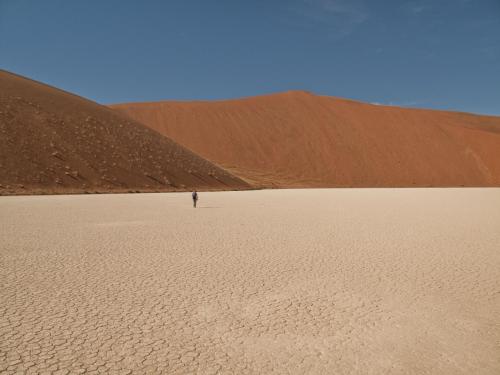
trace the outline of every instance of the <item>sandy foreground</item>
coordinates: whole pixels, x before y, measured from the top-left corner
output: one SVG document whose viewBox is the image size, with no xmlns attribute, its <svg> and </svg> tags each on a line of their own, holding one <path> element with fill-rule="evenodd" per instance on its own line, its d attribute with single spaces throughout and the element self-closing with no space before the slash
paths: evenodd
<svg viewBox="0 0 500 375">
<path fill-rule="evenodd" d="M 199 209 L 192 209 L 189 193 L 18 197 L 0 197 L 0 373 L 62 373 L 283 374 L 500 374 L 500 189 L 486 189 L 360 189 L 292 190 L 200 193 Z"/>
</svg>

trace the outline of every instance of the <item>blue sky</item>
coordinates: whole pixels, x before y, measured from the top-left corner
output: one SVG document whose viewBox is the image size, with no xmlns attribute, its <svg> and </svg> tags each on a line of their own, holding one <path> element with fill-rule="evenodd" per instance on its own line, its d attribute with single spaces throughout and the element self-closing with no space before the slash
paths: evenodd
<svg viewBox="0 0 500 375">
<path fill-rule="evenodd" d="M 163 1 L 91 0 L 81 1 L 59 0 L 0 0 L 0 68 L 39 80 L 105 104 L 132 101 L 153 101 L 165 99 L 216 99 L 249 96 L 295 89 L 383 104 L 455 110 L 500 115 L 500 0 L 252 0 L 167 0 Z"/>
</svg>

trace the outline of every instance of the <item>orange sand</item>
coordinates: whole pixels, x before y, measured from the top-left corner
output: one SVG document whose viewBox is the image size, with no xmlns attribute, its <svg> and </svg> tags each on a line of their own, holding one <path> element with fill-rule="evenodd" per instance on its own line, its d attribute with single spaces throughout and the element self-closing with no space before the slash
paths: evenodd
<svg viewBox="0 0 500 375">
<path fill-rule="evenodd" d="M 342 186 L 347 187 L 410 186 L 500 186 L 500 117 L 482 116 L 463 113 L 379 106 L 331 97 L 319 96 L 304 92 L 289 92 L 280 94 L 234 100 L 210 102 L 168 102 L 119 104 L 112 107 L 164 134 L 198 154 L 256 185 L 268 187 L 325 187 Z"/>
</svg>

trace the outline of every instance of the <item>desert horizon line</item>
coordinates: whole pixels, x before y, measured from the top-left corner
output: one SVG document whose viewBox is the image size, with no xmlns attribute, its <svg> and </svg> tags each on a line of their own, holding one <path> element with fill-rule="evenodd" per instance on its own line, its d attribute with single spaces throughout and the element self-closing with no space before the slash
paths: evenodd
<svg viewBox="0 0 500 375">
<path fill-rule="evenodd" d="M 342 101 L 347 101 L 364 105 L 401 108 L 411 110 L 418 110 L 444 112 L 448 112 L 466 114 L 477 116 L 496 117 L 500 117 L 500 113 L 496 114 L 469 111 L 457 109 L 435 108 L 430 108 L 423 106 L 415 106 L 402 104 L 398 104 L 393 102 L 387 103 L 374 101 L 370 101 L 338 95 L 319 93 L 309 89 L 297 88 L 285 90 L 279 90 L 268 92 L 264 92 L 260 94 L 239 96 L 223 98 L 209 99 L 201 99 L 197 98 L 189 99 L 184 99 L 168 98 L 156 100 L 140 100 L 109 102 L 102 102 L 67 89 L 30 77 L 5 69 L 0 68 L 0 72 L 5 72 L 38 83 L 50 86 L 65 92 L 94 102 L 104 106 L 111 107 L 123 105 L 138 104 L 151 104 L 168 102 L 179 103 L 214 103 L 247 100 L 291 94 L 304 94 L 319 97 L 325 97 Z"/>
<path fill-rule="evenodd" d="M 469 111 L 457 109 L 433 108 L 394 103 L 372 102 L 360 99 L 327 94 L 317 93 L 311 90 L 303 89 L 291 89 L 287 90 L 268 92 L 260 94 L 236 97 L 209 99 L 167 99 L 140 101 L 130 101 L 103 103 L 97 102 L 102 105 L 109 107 L 117 107 L 122 105 L 145 104 L 174 103 L 182 104 L 183 103 L 213 103 L 242 101 L 270 97 L 283 96 L 289 94 L 303 94 L 317 97 L 330 98 L 335 100 L 344 101 L 365 105 L 384 107 L 399 108 L 411 110 L 417 110 L 439 112 L 456 113 L 476 116 L 493 117 L 500 117 L 500 114 L 495 114 Z"/>
</svg>

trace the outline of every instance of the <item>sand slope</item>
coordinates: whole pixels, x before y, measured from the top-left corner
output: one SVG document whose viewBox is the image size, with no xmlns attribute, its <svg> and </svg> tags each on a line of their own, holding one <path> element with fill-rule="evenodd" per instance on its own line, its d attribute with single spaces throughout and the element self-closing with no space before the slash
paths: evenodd
<svg viewBox="0 0 500 375">
<path fill-rule="evenodd" d="M 500 189 L 336 189 L 328 190 L 286 190 L 201 193 L 199 209 L 192 209 L 189 193 L 20 197 L 0 197 L 0 374 L 65 371 L 90 373 L 185 374 L 409 374 L 496 375 L 500 373 L 500 230 Z"/>
<path fill-rule="evenodd" d="M 106 107 L 49 86 L 26 79 L 0 70 L 0 194 L 18 193 L 22 194 L 37 193 L 133 191 L 156 191 L 183 190 L 192 188 L 211 189 L 231 189 L 248 187 L 244 182 L 158 133 Z"/>
<path fill-rule="evenodd" d="M 285 187 L 354 186 L 500 186 L 500 118 L 460 113 L 379 106 L 330 97 L 318 96 L 301 91 L 236 100 L 209 102 L 170 102 L 121 104 L 112 106 L 171 138 L 202 156 L 217 163 L 240 176 L 259 185 Z"/>
</svg>

